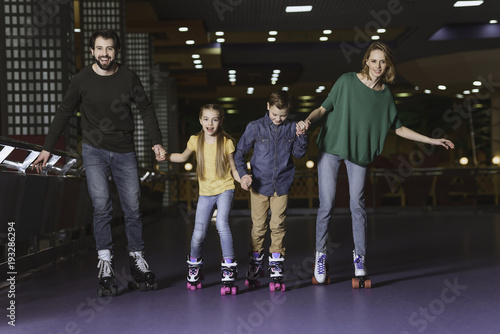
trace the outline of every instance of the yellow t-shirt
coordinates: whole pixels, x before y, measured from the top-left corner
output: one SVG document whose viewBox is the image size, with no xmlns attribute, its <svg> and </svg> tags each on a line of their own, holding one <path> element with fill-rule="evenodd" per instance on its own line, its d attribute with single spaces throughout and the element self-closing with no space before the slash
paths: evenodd
<svg viewBox="0 0 500 334">
<path fill-rule="evenodd" d="M 217 195 L 227 190 L 235 189 L 234 180 L 232 176 L 230 167 L 228 161 L 226 168 L 226 172 L 225 177 L 221 179 L 216 176 L 216 143 L 208 144 L 205 141 L 204 148 L 205 172 L 205 180 L 203 181 L 199 179 L 199 195 L 206 196 L 210 196 Z M 234 153 L 235 149 L 233 141 L 225 137 L 224 140 L 224 146 L 225 150 L 224 154 L 228 155 Z M 189 150 L 196 152 L 199 135 L 192 135 L 189 140 L 187 146 Z"/>
</svg>

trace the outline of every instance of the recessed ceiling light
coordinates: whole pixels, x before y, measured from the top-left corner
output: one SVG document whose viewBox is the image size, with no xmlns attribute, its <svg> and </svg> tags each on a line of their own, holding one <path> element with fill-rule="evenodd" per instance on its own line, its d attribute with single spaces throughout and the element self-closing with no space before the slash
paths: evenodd
<svg viewBox="0 0 500 334">
<path fill-rule="evenodd" d="M 424 89 L 424 93 L 429 94 L 431 94 L 431 90 L 426 89 L 425 91 Z"/>
<path fill-rule="evenodd" d="M 269 42 L 275 42 L 276 40 L 276 38 L 272 37 L 270 37 L 266 40 Z"/>
<path fill-rule="evenodd" d="M 236 78 L 236 74 L 229 74 L 228 77 L 231 78 Z"/>
<path fill-rule="evenodd" d="M 328 39 L 328 37 L 324 36 L 323 36 L 318 39 L 321 41 L 327 41 Z"/>
<path fill-rule="evenodd" d="M 75 33 L 80 32 L 81 32 L 81 29 L 79 28 L 75 28 L 74 31 Z M 491 24 L 491 21 L 490 22 Z"/>
<path fill-rule="evenodd" d="M 195 64 L 200 64 L 203 62 L 201 60 L 197 59 L 196 59 L 192 62 Z"/>
<path fill-rule="evenodd" d="M 200 57 L 200 55 L 198 54 L 193 54 L 192 57 L 194 59 L 199 59 Z"/>
<path fill-rule="evenodd" d="M 204 65 L 199 64 L 195 65 L 196 70 L 197 69 L 200 69 L 204 67 L 202 66 Z"/>
<path fill-rule="evenodd" d="M 441 90 L 445 90 L 448 88 L 444 85 L 438 85 L 438 89 Z"/>
<path fill-rule="evenodd" d="M 179 30 L 181 32 L 187 32 L 189 30 L 188 27 L 179 27 L 178 31 Z"/>
<path fill-rule="evenodd" d="M 472 89 L 472 93 L 479 93 L 479 89 Z"/>
<path fill-rule="evenodd" d="M 323 34 L 328 35 L 328 34 L 332 34 L 332 30 L 323 30 Z"/>
<path fill-rule="evenodd" d="M 371 36 L 371 39 L 374 40 L 379 40 L 380 38 L 380 36 L 376 35 Z"/>
<path fill-rule="evenodd" d="M 195 44 L 195 41 L 193 40 L 188 40 L 187 39 L 186 44 L 191 45 Z"/>
<path fill-rule="evenodd" d="M 224 36 L 224 32 L 222 31 L 218 31 L 214 33 L 216 34 L 214 35 L 219 36 Z"/>
<path fill-rule="evenodd" d="M 275 69 L 274 71 L 273 69 L 273 73 L 275 73 L 279 74 L 281 71 L 279 69 Z"/>
<path fill-rule="evenodd" d="M 379 28 L 378 30 L 377 28 L 377 33 L 381 34 L 379 33 L 385 33 L 386 31 L 387 30 L 383 28 Z"/>
<path fill-rule="evenodd" d="M 229 78 L 229 81 L 232 82 L 236 82 L 236 78 Z"/>
<path fill-rule="evenodd" d="M 224 43 L 225 41 L 225 39 L 223 38 L 218 38 L 215 40 L 219 43 Z"/>
<path fill-rule="evenodd" d="M 464 94 L 466 95 L 471 94 L 471 91 L 469 90 L 464 90 L 463 93 Z"/>
<path fill-rule="evenodd" d="M 229 70 L 228 73 L 231 74 L 236 74 L 236 70 Z"/>
<path fill-rule="evenodd" d="M 474 81 L 473 84 L 474 86 L 478 86 L 478 87 L 482 85 L 482 82 L 480 81 Z"/>
<path fill-rule="evenodd" d="M 465 97 L 461 94 L 456 94 L 455 96 L 460 99 L 464 98 Z"/>
<path fill-rule="evenodd" d="M 274 36 L 278 34 L 278 32 L 276 31 L 269 31 L 269 35 L 270 35 Z"/>
<path fill-rule="evenodd" d="M 289 87 L 285 86 L 283 87 L 282 88 L 283 91 L 288 91 L 289 89 Z"/>
<path fill-rule="evenodd" d="M 497 20 L 493 19 L 488 22 L 491 24 L 496 24 L 499 22 Z M 76 29 L 75 30 L 76 32 Z"/>
<path fill-rule="evenodd" d="M 307 12 L 310 12 L 312 9 L 312 5 L 307 5 L 303 6 L 287 6 L 285 10 L 288 13 Z"/>
<path fill-rule="evenodd" d="M 454 7 L 465 7 L 478 6 L 483 4 L 485 2 L 481 0 L 477 0 L 479 1 L 456 1 L 454 5 Z"/>
</svg>

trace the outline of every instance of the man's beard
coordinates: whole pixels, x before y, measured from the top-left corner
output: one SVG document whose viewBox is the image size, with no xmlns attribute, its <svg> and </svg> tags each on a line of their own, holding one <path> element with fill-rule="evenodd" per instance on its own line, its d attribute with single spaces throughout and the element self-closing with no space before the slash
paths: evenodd
<svg viewBox="0 0 500 334">
<path fill-rule="evenodd" d="M 103 66 L 99 60 L 100 59 L 95 58 L 96 60 L 97 65 L 103 70 L 108 70 L 112 68 L 113 64 L 114 64 L 116 59 L 114 59 L 110 60 L 107 66 Z"/>
</svg>

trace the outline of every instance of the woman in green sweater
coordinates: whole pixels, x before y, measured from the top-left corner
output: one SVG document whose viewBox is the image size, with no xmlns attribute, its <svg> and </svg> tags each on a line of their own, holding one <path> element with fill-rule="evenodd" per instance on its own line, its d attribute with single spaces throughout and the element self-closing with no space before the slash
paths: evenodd
<svg viewBox="0 0 500 334">
<path fill-rule="evenodd" d="M 455 147 L 452 142 L 444 138 L 436 139 L 425 136 L 403 126 L 398 117 L 392 94 L 387 84 L 392 83 L 395 77 L 395 69 L 391 50 L 384 43 L 374 42 L 369 46 L 362 60 L 362 70 L 358 73 L 353 72 L 342 75 L 333 86 L 327 98 L 320 107 L 312 111 L 301 125 L 308 128 L 310 124 L 319 120 L 326 114 L 327 118 L 316 141 L 319 148 L 318 163 L 319 207 L 316 224 L 316 255 L 314 277 L 318 283 L 324 283 L 326 278 L 326 247 L 328 235 L 328 225 L 334 209 L 337 176 L 341 160 L 345 162 L 348 175 L 354 246 L 353 257 L 356 277 L 366 277 L 365 259 L 366 249 L 366 234 L 367 220 L 365 208 L 364 190 L 367 166 L 381 153 L 388 131 L 393 128 L 397 135 L 407 139 L 433 145 L 439 145 L 449 149 Z"/>
</svg>

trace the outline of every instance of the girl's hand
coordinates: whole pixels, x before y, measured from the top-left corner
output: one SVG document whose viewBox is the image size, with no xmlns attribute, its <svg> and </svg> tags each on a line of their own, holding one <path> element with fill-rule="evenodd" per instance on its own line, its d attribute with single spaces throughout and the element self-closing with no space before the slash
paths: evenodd
<svg viewBox="0 0 500 334">
<path fill-rule="evenodd" d="M 241 177 L 241 181 L 240 183 L 243 190 L 249 191 L 250 187 L 252 183 L 252 176 L 247 174 L 248 175 L 244 175 L 246 176 Z"/>
<path fill-rule="evenodd" d="M 431 141 L 433 145 L 437 145 L 445 147 L 447 149 L 453 149 L 455 148 L 454 144 L 450 140 L 442 138 L 438 139 L 432 139 Z"/>
</svg>

